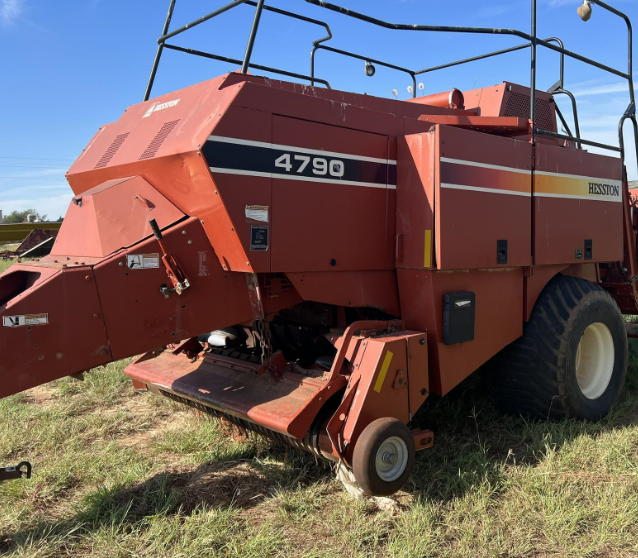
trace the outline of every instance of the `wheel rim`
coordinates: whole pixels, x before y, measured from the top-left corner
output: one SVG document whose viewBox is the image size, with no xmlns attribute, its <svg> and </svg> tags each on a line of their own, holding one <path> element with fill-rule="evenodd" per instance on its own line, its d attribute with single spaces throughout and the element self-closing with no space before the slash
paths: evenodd
<svg viewBox="0 0 638 558">
<path fill-rule="evenodd" d="M 576 375 L 578 384 L 584 396 L 589 399 L 597 399 L 605 392 L 610 382 L 615 362 L 615 349 L 612 335 L 608 327 L 602 323 L 593 323 L 587 327 L 579 343 L 576 355 Z"/>
<path fill-rule="evenodd" d="M 399 478 L 405 470 L 408 460 L 408 449 L 404 440 L 396 436 L 394 436 L 387 439 L 382 443 L 377 451 L 375 462 L 376 470 L 379 477 L 386 482 L 391 482 Z"/>
</svg>

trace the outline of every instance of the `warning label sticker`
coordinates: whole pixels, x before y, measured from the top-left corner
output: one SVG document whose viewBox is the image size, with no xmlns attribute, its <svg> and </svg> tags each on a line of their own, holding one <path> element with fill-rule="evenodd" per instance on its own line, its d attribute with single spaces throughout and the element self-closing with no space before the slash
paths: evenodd
<svg viewBox="0 0 638 558">
<path fill-rule="evenodd" d="M 269 243 L 269 228 L 266 226 L 251 226 L 251 240 L 250 251 L 267 251 Z"/>
<path fill-rule="evenodd" d="M 34 326 L 47 325 L 49 322 L 47 313 L 43 313 L 39 314 L 32 314 L 13 316 L 3 316 L 3 327 L 19 327 Z"/>
<path fill-rule="evenodd" d="M 245 210 L 245 215 L 247 219 L 249 219 L 267 223 L 269 220 L 269 206 L 257 205 L 246 205 Z"/>
<path fill-rule="evenodd" d="M 139 254 L 127 255 L 127 265 L 129 269 L 144 269 L 159 268 L 160 258 L 159 253 L 154 253 L 152 254 Z"/>
</svg>

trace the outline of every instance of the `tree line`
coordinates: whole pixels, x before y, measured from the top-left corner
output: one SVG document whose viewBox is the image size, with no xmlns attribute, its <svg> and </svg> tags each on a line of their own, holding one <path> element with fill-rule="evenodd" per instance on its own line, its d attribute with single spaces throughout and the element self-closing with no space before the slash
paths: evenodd
<svg viewBox="0 0 638 558">
<path fill-rule="evenodd" d="M 45 214 L 41 214 L 35 209 L 32 208 L 21 211 L 15 210 L 8 214 L 3 217 L 2 223 L 7 224 L 22 223 L 26 221 L 29 215 L 34 215 L 38 221 L 47 221 L 49 215 Z M 61 216 L 55 221 L 60 222 L 63 222 L 63 217 Z"/>
</svg>

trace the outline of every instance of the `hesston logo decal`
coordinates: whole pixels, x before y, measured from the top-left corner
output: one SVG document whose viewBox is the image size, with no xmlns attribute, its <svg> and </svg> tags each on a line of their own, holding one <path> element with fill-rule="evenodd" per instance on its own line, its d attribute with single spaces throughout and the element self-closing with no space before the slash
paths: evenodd
<svg viewBox="0 0 638 558">
<path fill-rule="evenodd" d="M 180 102 L 180 98 L 163 103 L 153 103 L 148 109 L 142 118 L 148 118 L 152 113 L 176 106 Z"/>
<path fill-rule="evenodd" d="M 589 194 L 595 195 L 599 195 L 617 197 L 620 195 L 620 187 L 617 185 L 594 183 L 589 182 Z"/>
</svg>

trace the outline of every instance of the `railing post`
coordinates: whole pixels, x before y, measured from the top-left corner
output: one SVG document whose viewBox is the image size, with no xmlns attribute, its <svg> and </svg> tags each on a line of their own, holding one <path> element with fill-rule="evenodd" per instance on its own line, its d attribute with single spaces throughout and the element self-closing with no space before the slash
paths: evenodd
<svg viewBox="0 0 638 558">
<path fill-rule="evenodd" d="M 537 0 L 531 0 L 532 13 L 531 14 L 531 76 L 530 95 L 531 99 L 530 114 L 530 119 L 532 123 L 532 145 L 535 145 L 536 127 L 535 123 L 536 107 L 536 74 L 537 52 Z"/>
<path fill-rule="evenodd" d="M 246 74 L 248 70 L 253 49 L 259 24 L 263 10 L 265 0 L 258 0 L 254 18 L 242 66 L 241 71 L 242 74 Z"/>
<path fill-rule="evenodd" d="M 151 92 L 154 82 L 164 46 L 164 42 L 159 42 L 154 61 L 143 100 L 147 101 L 150 97 Z M 167 34 L 171 21 L 176 0 L 170 0 L 169 6 L 162 33 L 162 37 Z"/>
<path fill-rule="evenodd" d="M 310 68 L 311 86 L 315 86 L 315 55 L 318 47 L 315 43 L 311 52 L 311 63 Z"/>
</svg>

